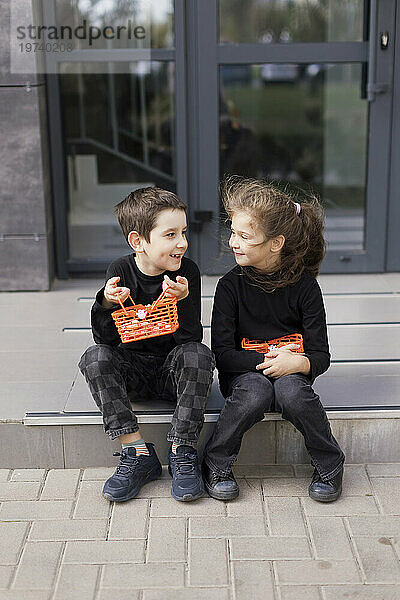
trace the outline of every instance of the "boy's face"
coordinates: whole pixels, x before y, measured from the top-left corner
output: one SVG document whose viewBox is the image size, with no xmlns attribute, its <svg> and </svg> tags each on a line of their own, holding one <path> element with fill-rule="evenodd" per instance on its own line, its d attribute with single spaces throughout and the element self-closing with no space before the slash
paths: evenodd
<svg viewBox="0 0 400 600">
<path fill-rule="evenodd" d="M 157 275 L 167 271 L 175 271 L 179 269 L 181 265 L 182 258 L 188 247 L 188 243 L 186 238 L 187 224 L 185 211 L 177 209 L 164 209 L 157 217 L 154 227 L 150 233 L 150 241 L 148 242 L 140 235 L 142 252 L 136 252 L 136 261 L 139 267 L 145 274 L 152 275 Z"/>
</svg>

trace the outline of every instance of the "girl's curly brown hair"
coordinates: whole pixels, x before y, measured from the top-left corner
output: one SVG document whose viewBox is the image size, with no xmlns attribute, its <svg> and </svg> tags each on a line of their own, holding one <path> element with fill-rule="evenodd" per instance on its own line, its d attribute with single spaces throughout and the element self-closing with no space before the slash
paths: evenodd
<svg viewBox="0 0 400 600">
<path fill-rule="evenodd" d="M 320 265 L 324 257 L 326 248 L 323 235 L 324 223 L 324 211 L 317 197 L 313 195 L 301 199 L 274 184 L 266 181 L 235 176 L 230 176 L 222 182 L 221 192 L 223 204 L 227 215 L 231 219 L 234 212 L 241 211 L 247 212 L 257 221 L 264 234 L 266 241 L 281 235 L 285 237 L 285 242 L 280 253 L 280 264 L 278 269 L 273 272 L 262 272 L 252 267 L 242 267 L 242 271 L 256 285 L 268 292 L 297 282 L 305 271 L 315 278 L 318 274 Z M 295 203 L 299 203 L 301 207 L 299 215 Z"/>
</svg>

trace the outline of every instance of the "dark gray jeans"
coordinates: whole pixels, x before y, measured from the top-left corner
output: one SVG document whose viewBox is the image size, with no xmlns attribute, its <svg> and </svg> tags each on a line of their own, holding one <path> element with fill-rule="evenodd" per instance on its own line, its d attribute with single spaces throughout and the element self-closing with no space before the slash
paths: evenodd
<svg viewBox="0 0 400 600">
<path fill-rule="evenodd" d="M 243 436 L 252 426 L 263 419 L 265 412 L 280 412 L 283 418 L 291 422 L 302 434 L 313 465 L 325 481 L 329 480 L 341 470 L 345 457 L 332 433 L 325 411 L 318 396 L 312 388 L 310 378 L 300 373 L 293 374 L 274 379 L 266 377 L 262 373 L 248 372 L 232 379 L 226 401 L 212 435 L 205 449 L 205 460 L 208 466 L 223 476 L 229 473 L 240 449 Z"/>
<path fill-rule="evenodd" d="M 174 347 L 166 357 L 159 357 L 137 353 L 121 345 L 113 347 L 99 343 L 88 348 L 80 359 L 79 367 L 87 382 L 93 397 L 103 416 L 104 430 L 113 439 L 125 434 L 136 432 L 139 428 L 136 416 L 132 410 L 131 401 L 151 402 L 157 399 L 167 400 L 176 404 L 173 416 L 171 429 L 167 436 L 168 441 L 195 446 L 204 421 L 204 412 L 211 389 L 215 361 L 211 349 L 199 342 L 190 342 Z"/>
</svg>

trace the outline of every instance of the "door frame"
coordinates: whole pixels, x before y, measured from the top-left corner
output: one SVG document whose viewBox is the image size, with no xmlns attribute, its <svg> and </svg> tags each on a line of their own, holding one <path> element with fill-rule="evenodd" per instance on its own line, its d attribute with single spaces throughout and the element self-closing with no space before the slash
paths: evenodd
<svg viewBox="0 0 400 600">
<path fill-rule="evenodd" d="M 400 202 L 399 198 L 400 192 L 400 171 L 399 167 L 400 163 L 400 95 L 400 6 L 397 4 L 396 13 L 396 39 L 394 40 L 395 50 L 395 55 L 393 79 L 393 107 L 391 151 L 391 158 L 389 204 L 389 210 L 387 236 L 387 253 L 386 270 L 396 272 L 400 271 Z"/>
</svg>

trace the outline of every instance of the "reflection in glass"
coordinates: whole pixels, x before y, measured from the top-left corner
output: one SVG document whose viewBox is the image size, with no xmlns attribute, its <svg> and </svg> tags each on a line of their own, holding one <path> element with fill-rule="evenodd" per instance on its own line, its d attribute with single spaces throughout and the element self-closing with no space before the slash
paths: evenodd
<svg viewBox="0 0 400 600">
<path fill-rule="evenodd" d="M 322 199 L 327 213 L 327 237 L 330 249 L 364 249 L 364 239 L 368 110 L 366 101 L 361 99 L 362 66 L 357 64 L 267 64 L 263 65 L 223 65 L 220 69 L 220 178 L 227 174 L 238 174 L 251 177 L 270 178 L 293 187 L 316 193 Z"/>
<path fill-rule="evenodd" d="M 74 28 L 86 21 L 87 27 L 92 26 L 100 28 L 109 27 L 113 28 L 113 39 L 105 39 L 103 35 L 90 45 L 88 39 L 78 39 L 74 37 L 72 41 L 74 47 L 83 49 L 92 48 L 130 48 L 143 47 L 132 33 L 132 26 L 143 26 L 150 29 L 150 35 L 145 38 L 144 47 L 148 47 L 150 40 L 150 48 L 165 48 L 174 46 L 173 25 L 173 0 L 56 0 L 56 8 L 57 24 Z M 128 29 L 121 29 L 117 36 L 117 27 L 127 27 L 130 21 L 131 29 L 129 36 Z"/>
<path fill-rule="evenodd" d="M 305 42 L 362 41 L 363 37 L 363 12 L 364 0 L 247 0 L 219 0 L 220 43 L 274 43 Z"/>
<path fill-rule="evenodd" d="M 174 113 L 174 62 L 149 62 L 129 63 L 129 73 L 115 74 L 112 69 L 118 70 L 118 65 L 113 63 L 99 64 L 99 74 L 93 73 L 93 65 L 64 63 L 60 78 L 64 139 L 68 172 L 69 204 L 69 233 L 70 259 L 99 259 L 108 260 L 129 252 L 113 213 L 113 207 L 131 191 L 144 186 L 157 185 L 172 191 L 176 190 L 175 168 Z"/>
</svg>

